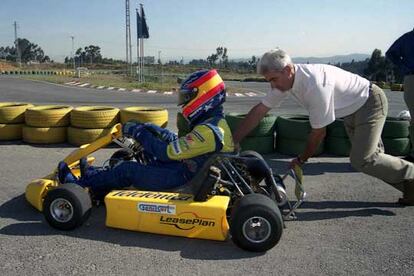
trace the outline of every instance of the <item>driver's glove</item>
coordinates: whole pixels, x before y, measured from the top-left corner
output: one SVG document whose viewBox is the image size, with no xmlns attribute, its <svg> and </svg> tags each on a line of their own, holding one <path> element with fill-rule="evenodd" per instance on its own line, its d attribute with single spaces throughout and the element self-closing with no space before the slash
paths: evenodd
<svg viewBox="0 0 414 276">
<path fill-rule="evenodd" d="M 144 128 L 144 124 L 141 123 L 133 120 L 131 120 L 122 125 L 122 132 L 124 136 L 130 137 L 134 137 Z"/>
</svg>

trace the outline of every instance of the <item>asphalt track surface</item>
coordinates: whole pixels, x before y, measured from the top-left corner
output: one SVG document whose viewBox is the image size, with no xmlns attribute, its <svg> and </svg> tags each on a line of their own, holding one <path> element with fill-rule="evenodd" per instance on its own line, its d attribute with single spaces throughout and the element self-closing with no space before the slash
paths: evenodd
<svg viewBox="0 0 414 276">
<path fill-rule="evenodd" d="M 27 184 L 33 179 L 47 174 L 74 148 L 66 144 L 45 146 L 36 146 L 18 142 L 1 142 L 0 150 L 0 275 L 175 275 L 179 274 L 220 275 L 258 274 L 289 275 L 414 275 L 414 207 L 402 207 L 395 203 L 400 193 L 381 181 L 353 170 L 350 166 L 348 158 L 325 156 L 311 159 L 304 169 L 308 198 L 299 211 L 297 221 L 288 222 L 280 243 L 270 251 L 260 254 L 239 250 L 231 241 L 221 242 L 174 237 L 105 228 L 105 207 L 94 208 L 88 222 L 80 228 L 70 232 L 60 232 L 49 227 L 45 222 L 42 215 L 25 202 L 24 191 Z M 135 105 L 154 105 L 168 108 L 170 115 L 169 128 L 175 129 L 176 98 L 171 96 L 67 87 L 10 78 L 0 77 L 0 101 L 21 101 L 42 104 L 51 103 L 75 105 L 108 105 L 120 107 Z M 260 99 L 253 97 L 229 97 L 225 107 L 227 111 L 246 112 Z M 289 157 L 276 154 L 264 156 L 276 173 L 282 174 L 287 168 Z M 388 92 L 390 110 L 389 115 L 395 115 L 404 108 L 402 93 Z M 275 113 L 306 113 L 294 102 L 289 100 Z M 102 163 L 116 148 L 107 148 L 96 153 L 98 163 Z M 250 88 L 265 91 L 267 84 L 249 84 Z"/>
</svg>

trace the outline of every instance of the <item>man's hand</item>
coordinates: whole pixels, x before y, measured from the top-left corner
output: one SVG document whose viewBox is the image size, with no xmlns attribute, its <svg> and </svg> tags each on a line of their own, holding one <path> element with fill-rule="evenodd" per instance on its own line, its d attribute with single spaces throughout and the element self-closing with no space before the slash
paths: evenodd
<svg viewBox="0 0 414 276">
<path fill-rule="evenodd" d="M 291 160 L 289 165 L 289 169 L 293 169 L 295 166 L 296 165 L 300 167 L 301 167 L 307 162 L 303 160 L 302 160 L 300 156 L 297 156 L 297 157 Z"/>
</svg>

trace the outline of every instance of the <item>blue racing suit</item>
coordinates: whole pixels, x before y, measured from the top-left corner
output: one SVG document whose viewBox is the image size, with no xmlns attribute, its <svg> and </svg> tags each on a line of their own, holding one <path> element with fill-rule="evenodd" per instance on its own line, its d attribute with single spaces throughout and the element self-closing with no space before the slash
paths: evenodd
<svg viewBox="0 0 414 276">
<path fill-rule="evenodd" d="M 234 145 L 230 129 L 226 122 L 221 111 L 194 126 L 191 132 L 184 136 L 179 138 L 175 133 L 152 124 L 138 125 L 130 130 L 128 134 L 138 141 L 144 147 L 144 154 L 150 157 L 151 162 L 146 165 L 133 161 L 127 161 L 123 162 L 111 169 L 104 170 L 93 167 L 88 168 L 86 175 L 78 179 L 81 186 L 89 187 L 96 192 L 133 186 L 140 189 L 158 191 L 173 188 L 182 185 L 191 180 L 211 154 L 217 152 L 234 152 Z"/>
<path fill-rule="evenodd" d="M 414 75 L 414 30 L 403 35 L 393 43 L 386 53 L 386 55 L 398 68 L 404 75 Z"/>
</svg>

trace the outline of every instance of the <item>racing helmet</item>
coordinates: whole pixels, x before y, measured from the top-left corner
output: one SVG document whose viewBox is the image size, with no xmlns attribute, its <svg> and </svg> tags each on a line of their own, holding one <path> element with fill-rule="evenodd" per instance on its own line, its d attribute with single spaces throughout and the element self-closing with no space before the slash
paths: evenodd
<svg viewBox="0 0 414 276">
<path fill-rule="evenodd" d="M 215 69 L 211 70 L 201 70 L 193 73 L 186 79 L 182 83 L 178 95 L 178 105 L 182 107 L 182 111 L 183 117 L 191 123 L 202 117 L 203 115 L 224 103 L 226 95 L 225 84 Z"/>
</svg>

